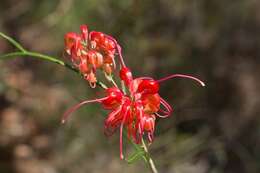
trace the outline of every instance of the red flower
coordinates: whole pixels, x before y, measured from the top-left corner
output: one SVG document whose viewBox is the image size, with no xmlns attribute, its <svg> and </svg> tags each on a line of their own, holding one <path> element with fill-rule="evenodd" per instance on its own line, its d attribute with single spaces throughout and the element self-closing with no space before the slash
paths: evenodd
<svg viewBox="0 0 260 173">
<path fill-rule="evenodd" d="M 116 129 L 120 128 L 120 158 L 123 159 L 123 146 L 122 135 L 124 125 L 127 129 L 128 137 L 133 139 L 135 143 L 139 143 L 145 133 L 147 133 L 148 142 L 152 142 L 154 137 L 155 123 L 156 117 L 166 118 L 172 113 L 173 109 L 165 100 L 160 97 L 159 93 L 159 83 L 166 80 L 177 77 L 181 77 L 193 79 L 203 86 L 204 86 L 204 83 L 198 79 L 187 75 L 176 74 L 157 80 L 155 80 L 149 77 L 142 77 L 133 79 L 131 71 L 127 67 L 123 67 L 120 72 L 121 79 L 125 82 L 130 93 L 129 95 L 125 95 L 121 90 L 115 87 L 110 88 L 106 89 L 106 97 L 98 99 L 84 101 L 74 106 L 65 113 L 62 120 L 63 123 L 68 119 L 69 115 L 83 105 L 89 103 L 97 102 L 102 104 L 104 108 L 111 111 L 107 117 L 105 121 L 105 133 L 108 135 L 112 135 Z"/>
<path fill-rule="evenodd" d="M 87 100 L 79 103 L 68 110 L 64 115 L 62 119 L 63 124 L 73 112 L 82 106 L 89 103 L 100 103 L 103 107 L 105 109 L 110 111 L 104 123 L 105 135 L 111 135 L 118 129 L 120 129 L 120 158 L 123 159 L 123 129 L 125 126 L 129 138 L 133 139 L 136 144 L 139 144 L 144 135 L 147 134 L 147 138 L 150 143 L 154 140 L 154 136 L 156 117 L 165 118 L 170 116 L 173 110 L 171 106 L 159 95 L 159 84 L 162 82 L 176 77 L 187 78 L 194 80 L 203 86 L 205 86 L 203 82 L 196 78 L 188 75 L 174 74 L 158 80 L 148 77 L 133 78 L 132 73 L 129 68 L 126 67 L 121 52 L 121 47 L 114 38 L 101 32 L 94 31 L 89 32 L 86 25 L 80 26 L 81 34 L 70 32 L 65 35 L 65 51 L 70 57 L 72 62 L 79 70 L 89 82 L 92 87 L 95 87 L 97 81 L 95 73 L 97 69 L 102 69 L 106 75 L 111 75 L 111 74 L 116 66 L 115 57 L 118 53 L 121 68 L 119 76 L 121 80 L 126 85 L 127 92 L 125 93 L 118 88 L 116 83 L 111 78 L 106 78 L 116 86 L 112 87 L 106 89 L 106 96 L 102 98 L 91 100 Z"/>
<path fill-rule="evenodd" d="M 110 75 L 113 71 L 116 66 L 114 57 L 115 59 L 116 52 L 118 52 L 120 58 L 121 64 L 125 65 L 124 64 L 121 53 L 121 49 L 114 38 L 101 32 L 93 31 L 89 33 L 86 25 L 81 25 L 80 30 L 81 28 L 81 34 L 73 33 L 75 32 L 70 32 L 65 35 L 65 49 L 66 53 L 70 56 L 72 62 L 80 71 L 84 76 L 85 79 L 88 80 L 91 86 L 95 87 L 97 81 L 95 73 L 97 69 L 101 68 L 105 73 L 106 75 Z"/>
</svg>

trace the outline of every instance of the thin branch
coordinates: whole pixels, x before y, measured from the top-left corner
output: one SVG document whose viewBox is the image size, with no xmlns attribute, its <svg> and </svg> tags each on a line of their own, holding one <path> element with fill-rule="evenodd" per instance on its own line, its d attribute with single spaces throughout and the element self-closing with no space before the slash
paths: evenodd
<svg viewBox="0 0 260 173">
<path fill-rule="evenodd" d="M 71 70 L 77 73 L 79 73 L 79 71 L 72 66 L 56 58 L 46 55 L 34 52 L 29 52 L 25 50 L 22 52 L 15 52 L 9 53 L 2 55 L 0 55 L 0 58 L 8 59 L 9 58 L 13 58 L 18 56 L 25 57 L 29 57 L 45 60 L 58 64 L 70 69 Z"/>
</svg>

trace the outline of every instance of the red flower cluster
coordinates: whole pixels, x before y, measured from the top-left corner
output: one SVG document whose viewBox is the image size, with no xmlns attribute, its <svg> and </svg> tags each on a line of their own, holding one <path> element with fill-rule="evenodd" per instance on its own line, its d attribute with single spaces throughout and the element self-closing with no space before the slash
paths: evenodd
<svg viewBox="0 0 260 173">
<path fill-rule="evenodd" d="M 72 62 L 79 70 L 84 76 L 85 79 L 88 80 L 91 86 L 94 88 L 97 81 L 95 73 L 96 69 L 100 68 L 108 75 L 110 75 L 116 66 L 114 58 L 115 58 L 116 51 L 120 51 L 120 48 L 117 43 L 115 39 L 101 32 L 93 31 L 89 33 L 87 25 L 81 25 L 80 29 L 82 34 L 73 33 L 75 32 L 70 32 L 65 35 L 65 49 L 66 53 L 70 56 Z"/>
<path fill-rule="evenodd" d="M 106 96 L 100 99 L 88 100 L 82 102 L 69 109 L 64 115 L 62 120 L 63 124 L 68 119 L 72 112 L 73 112 L 83 105 L 97 102 L 102 104 L 104 109 L 109 110 L 110 112 L 105 121 L 105 133 L 108 135 L 112 135 L 116 129 L 120 128 L 120 158 L 123 159 L 123 139 L 122 135 L 124 126 L 127 129 L 128 137 L 133 139 L 133 141 L 138 145 L 146 132 L 148 140 L 151 143 L 154 137 L 155 123 L 157 117 L 166 118 L 172 113 L 173 109 L 159 94 L 159 83 L 176 77 L 189 78 L 199 83 L 200 85 L 205 86 L 203 82 L 196 78 L 191 76 L 179 74 L 174 74 L 158 80 L 148 77 L 141 77 L 133 79 L 131 70 L 125 66 L 121 54 L 121 49 L 114 39 L 99 32 L 92 32 L 88 36 L 86 26 L 82 27 L 82 36 L 71 37 L 75 33 L 69 33 L 65 36 L 66 44 L 66 50 L 71 56 L 73 61 L 79 68 L 82 73 L 86 74 L 81 70 L 85 52 L 87 56 L 86 63 L 92 67 L 92 71 L 99 67 L 89 60 L 90 52 L 95 52 L 95 57 L 98 59 L 97 53 L 101 54 L 103 61 L 102 65 L 106 64 L 104 59 L 109 59 L 109 63 L 114 64 L 114 59 L 115 51 L 118 50 L 121 66 L 119 77 L 124 83 L 130 94 L 125 93 L 116 86 L 112 87 L 106 89 Z M 75 38 L 80 38 L 80 47 Z M 107 74 L 108 72 L 103 66 L 103 68 Z M 108 44 L 103 42 L 107 39 Z M 91 74 L 90 73 L 86 73 L 87 77 Z M 89 41 L 90 46 L 87 46 Z M 77 54 L 78 50 L 81 53 Z M 87 78 L 91 83 L 93 82 Z M 83 38 L 84 42 L 81 42 Z M 109 71 L 110 74 L 113 71 Z M 72 38 L 74 39 L 67 39 Z"/>
</svg>

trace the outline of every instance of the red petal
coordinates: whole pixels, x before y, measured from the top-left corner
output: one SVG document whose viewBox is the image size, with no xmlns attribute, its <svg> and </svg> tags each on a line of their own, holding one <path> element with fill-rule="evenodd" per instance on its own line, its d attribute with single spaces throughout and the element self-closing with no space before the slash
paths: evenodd
<svg viewBox="0 0 260 173">
<path fill-rule="evenodd" d="M 86 43 L 88 39 L 88 29 L 87 25 L 81 25 L 80 28 L 82 36 L 82 38 L 83 38 Z"/>
<path fill-rule="evenodd" d="M 143 79 L 145 80 L 142 80 L 138 86 L 137 91 L 138 92 L 146 94 L 153 94 L 158 93 L 159 89 L 159 85 L 156 81 L 147 79 Z"/>
</svg>

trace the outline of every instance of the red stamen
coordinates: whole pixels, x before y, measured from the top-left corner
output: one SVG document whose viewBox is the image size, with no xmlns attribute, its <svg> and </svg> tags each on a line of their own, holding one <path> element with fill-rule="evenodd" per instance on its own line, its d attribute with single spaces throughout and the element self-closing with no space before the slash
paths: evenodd
<svg viewBox="0 0 260 173">
<path fill-rule="evenodd" d="M 99 103 L 108 98 L 106 97 L 103 98 L 91 100 L 86 100 L 79 103 L 75 105 L 69 109 L 65 112 L 62 118 L 61 123 L 64 124 L 73 112 L 80 108 L 82 106 L 89 103 L 93 103 L 97 102 Z"/>
<path fill-rule="evenodd" d="M 170 79 L 178 77 L 183 78 L 188 78 L 193 80 L 197 82 L 202 86 L 204 87 L 205 85 L 206 84 L 197 78 L 192 76 L 180 74 L 175 74 L 168 76 L 160 79 L 156 81 L 159 83 Z"/>
</svg>

